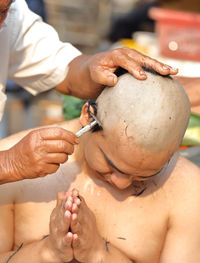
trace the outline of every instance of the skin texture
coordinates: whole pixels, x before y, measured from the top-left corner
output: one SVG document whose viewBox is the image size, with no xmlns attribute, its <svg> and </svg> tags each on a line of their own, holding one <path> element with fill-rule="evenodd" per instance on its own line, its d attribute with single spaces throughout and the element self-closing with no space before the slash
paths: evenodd
<svg viewBox="0 0 200 263">
<path fill-rule="evenodd" d="M 94 133 L 90 132 L 83 135 L 69 162 L 60 167 L 56 174 L 41 178 L 2 185 L 0 189 L 0 251 L 0 262 L 5 262 L 10 254 L 23 242 L 23 248 L 12 258 L 13 262 L 43 262 L 70 262 L 73 256 L 73 263 L 78 261 L 88 263 L 110 262 L 163 263 L 198 263 L 200 259 L 199 251 L 200 229 L 199 217 L 200 187 L 199 168 L 175 152 L 164 166 L 160 172 L 160 154 L 156 145 L 156 150 L 150 153 L 145 143 L 138 146 L 135 142 L 139 135 L 131 128 L 132 138 L 127 141 L 122 122 L 115 123 L 115 112 L 111 111 L 105 119 L 113 115 L 113 120 L 107 128 L 106 121 L 102 124 L 103 130 Z M 62 125 L 63 127 L 75 132 L 91 121 L 85 104 L 80 119 L 80 124 L 77 119 Z M 141 120 L 137 118 L 132 119 L 123 108 L 124 103 L 122 99 L 118 106 L 122 111 L 121 116 L 127 120 L 131 120 L 140 126 Z M 175 110 L 179 111 L 183 103 L 181 94 L 185 94 L 180 86 L 180 93 L 177 97 Z M 98 115 L 105 111 L 100 105 L 99 96 L 98 101 Z M 139 101 L 143 99 L 142 93 L 137 98 L 135 107 L 140 106 Z M 172 93 L 168 103 L 167 113 L 170 111 L 170 101 L 173 105 Z M 17 138 L 9 138 L 10 146 L 16 142 Z M 149 101 L 156 95 L 152 92 L 149 96 Z M 189 113 L 189 106 L 186 102 L 185 111 Z M 182 120 L 182 129 L 185 130 L 185 120 Z M 133 91 L 128 94 L 134 98 L 135 91 Z M 126 100 L 126 106 L 131 107 L 130 102 Z M 115 101 L 114 97 L 110 102 L 111 106 Z M 140 115 L 144 122 L 146 115 Z M 103 93 L 104 99 L 107 100 L 107 94 Z M 151 118 L 156 118 L 155 114 L 151 114 Z M 141 155 L 145 158 L 141 164 Z M 171 136 L 178 136 L 174 131 Z M 158 138 L 155 131 L 155 142 Z M 45 239 L 41 239 L 46 235 L 49 235 Z M 151 125 L 147 121 L 145 125 Z M 168 151 L 164 152 L 168 157 Z M 56 192 L 60 192 L 57 197 Z M 179 138 L 176 138 L 178 144 Z"/>
</svg>

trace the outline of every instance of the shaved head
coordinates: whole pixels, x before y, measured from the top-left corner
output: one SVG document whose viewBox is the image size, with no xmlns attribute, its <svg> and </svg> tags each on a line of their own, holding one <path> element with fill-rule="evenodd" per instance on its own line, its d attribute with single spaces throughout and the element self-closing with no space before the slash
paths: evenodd
<svg viewBox="0 0 200 263">
<path fill-rule="evenodd" d="M 174 80 L 170 77 L 164 77 L 155 73 L 147 72 L 147 80 L 138 80 L 128 73 L 120 76 L 118 82 L 115 87 L 104 89 L 97 99 L 97 117 L 102 124 L 104 134 L 117 133 L 119 137 L 119 142 L 135 145 L 151 153 L 163 153 L 164 161 L 170 158 L 170 157 L 179 145 L 185 132 L 188 122 L 190 114 L 190 103 L 184 90 L 177 81 Z"/>
</svg>

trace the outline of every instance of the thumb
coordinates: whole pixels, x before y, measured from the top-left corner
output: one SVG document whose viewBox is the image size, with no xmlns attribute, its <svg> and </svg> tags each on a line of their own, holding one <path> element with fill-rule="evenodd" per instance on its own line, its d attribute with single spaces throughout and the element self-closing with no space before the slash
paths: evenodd
<svg viewBox="0 0 200 263">
<path fill-rule="evenodd" d="M 106 69 L 96 69 L 91 72 L 91 77 L 93 81 L 102 85 L 111 86 L 112 86 L 116 85 L 117 81 L 117 76 L 113 73 L 110 71 Z"/>
</svg>

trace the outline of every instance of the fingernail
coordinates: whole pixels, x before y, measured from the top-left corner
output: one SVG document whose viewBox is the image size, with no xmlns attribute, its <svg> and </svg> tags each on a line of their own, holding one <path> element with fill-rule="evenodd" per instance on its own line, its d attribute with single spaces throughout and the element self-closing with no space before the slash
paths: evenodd
<svg viewBox="0 0 200 263">
<path fill-rule="evenodd" d="M 165 70 L 169 70 L 170 68 L 168 66 L 164 65 L 161 67 Z"/>
<path fill-rule="evenodd" d="M 146 76 L 145 72 L 143 71 L 139 71 L 139 74 L 142 76 Z"/>
<path fill-rule="evenodd" d="M 111 75 L 107 77 L 109 78 L 108 79 L 107 82 L 108 80 L 108 85 L 110 85 L 110 86 L 114 85 L 114 77 L 115 76 Z"/>
<path fill-rule="evenodd" d="M 69 210 L 67 210 L 64 215 L 65 215 L 66 218 L 68 218 L 72 215 L 71 214 Z"/>
</svg>

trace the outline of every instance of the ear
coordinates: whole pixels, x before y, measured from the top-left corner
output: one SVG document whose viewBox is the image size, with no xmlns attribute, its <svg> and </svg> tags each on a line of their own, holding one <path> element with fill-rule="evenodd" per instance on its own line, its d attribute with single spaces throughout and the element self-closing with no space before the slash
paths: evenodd
<svg viewBox="0 0 200 263">
<path fill-rule="evenodd" d="M 83 127 L 87 125 L 93 121 L 93 119 L 90 115 L 88 111 L 88 103 L 85 103 L 82 108 L 81 115 L 79 119 L 81 124 Z M 93 114 L 94 112 L 94 110 L 91 105 L 89 109 Z"/>
</svg>

